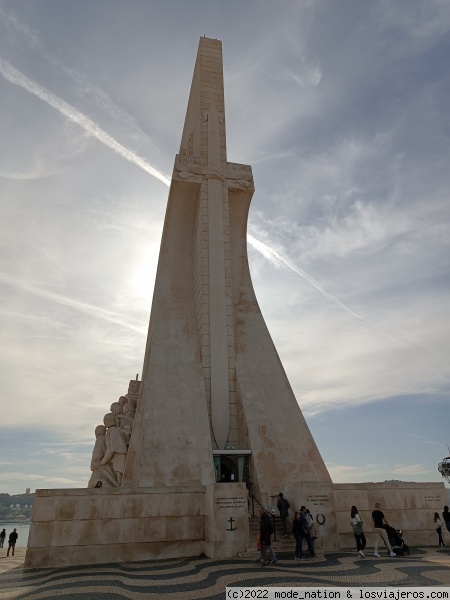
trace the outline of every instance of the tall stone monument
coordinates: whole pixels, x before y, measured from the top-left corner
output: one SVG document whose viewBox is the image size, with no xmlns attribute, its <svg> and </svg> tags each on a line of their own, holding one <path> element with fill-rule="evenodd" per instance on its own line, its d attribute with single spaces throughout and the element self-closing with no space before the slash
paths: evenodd
<svg viewBox="0 0 450 600">
<path fill-rule="evenodd" d="M 251 166 L 227 162 L 224 93 L 221 42 L 203 37 L 200 41 L 180 149 L 175 161 L 161 246 L 142 379 L 141 392 L 131 439 L 123 485 L 136 486 L 204 485 L 215 481 L 225 469 L 227 478 L 242 479 L 236 457 L 247 457 L 250 478 L 262 492 L 277 493 L 280 487 L 293 482 L 332 482 L 299 408 L 260 311 L 252 286 L 247 259 L 246 238 L 248 210 L 254 190 Z M 213 452 L 216 459 L 216 478 L 213 466 Z"/>
<path fill-rule="evenodd" d="M 98 436 L 92 459 L 90 488 L 82 490 L 37 490 L 26 560 L 27 566 L 49 566 L 187 556 L 204 553 L 210 556 L 234 556 L 248 546 L 248 502 L 250 495 L 266 508 L 273 506 L 280 491 L 295 505 L 307 504 L 316 518 L 327 549 L 338 549 L 347 538 L 345 512 L 357 497 L 360 508 L 368 510 L 373 499 L 390 497 L 389 485 L 380 491 L 364 484 L 334 486 L 295 398 L 259 308 L 250 278 L 246 242 L 248 210 L 254 191 L 252 167 L 227 161 L 224 93 L 221 42 L 203 37 L 199 45 L 179 154 L 176 155 L 163 232 L 141 382 L 132 381 L 127 394 L 115 403 L 96 432 Z M 396 502 L 404 509 L 408 491 L 396 489 Z M 415 493 L 414 507 L 424 501 L 421 486 Z M 93 487 L 98 479 L 103 487 Z"/>
</svg>

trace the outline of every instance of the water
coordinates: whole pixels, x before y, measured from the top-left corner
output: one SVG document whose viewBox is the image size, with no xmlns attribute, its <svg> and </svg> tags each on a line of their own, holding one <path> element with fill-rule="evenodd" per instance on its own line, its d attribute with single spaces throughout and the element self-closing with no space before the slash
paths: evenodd
<svg viewBox="0 0 450 600">
<path fill-rule="evenodd" d="M 8 545 L 8 539 L 9 535 L 15 527 L 17 529 L 18 537 L 16 544 L 16 548 L 20 547 L 25 548 L 27 547 L 30 525 L 30 523 L 15 523 L 11 522 L 7 523 L 0 523 L 0 531 L 6 528 L 6 535 L 4 548 L 7 549 Z"/>
</svg>

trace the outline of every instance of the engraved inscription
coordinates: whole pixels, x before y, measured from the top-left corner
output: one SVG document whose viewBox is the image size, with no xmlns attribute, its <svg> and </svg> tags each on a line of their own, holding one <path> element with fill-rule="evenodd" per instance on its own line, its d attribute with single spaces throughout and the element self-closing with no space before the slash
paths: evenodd
<svg viewBox="0 0 450 600">
<path fill-rule="evenodd" d="M 330 502 L 331 502 L 331 498 L 326 494 L 318 494 L 316 495 L 309 495 L 307 498 L 307 502 L 312 504 L 315 506 L 323 506 Z"/>
<path fill-rule="evenodd" d="M 238 497 L 216 498 L 216 508 L 220 509 L 227 508 L 225 509 L 233 508 L 237 509 L 246 508 L 246 501 L 245 497 L 241 496 L 236 496 Z"/>
</svg>

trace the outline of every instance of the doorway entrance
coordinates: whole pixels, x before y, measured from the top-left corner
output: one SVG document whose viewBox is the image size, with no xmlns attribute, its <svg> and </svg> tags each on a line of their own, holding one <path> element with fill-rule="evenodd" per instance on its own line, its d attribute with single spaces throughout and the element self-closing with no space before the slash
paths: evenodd
<svg viewBox="0 0 450 600">
<path fill-rule="evenodd" d="M 243 482 L 247 483 L 250 481 L 249 464 L 249 459 L 250 451 L 228 451 L 214 451 L 214 465 L 216 482 Z"/>
</svg>

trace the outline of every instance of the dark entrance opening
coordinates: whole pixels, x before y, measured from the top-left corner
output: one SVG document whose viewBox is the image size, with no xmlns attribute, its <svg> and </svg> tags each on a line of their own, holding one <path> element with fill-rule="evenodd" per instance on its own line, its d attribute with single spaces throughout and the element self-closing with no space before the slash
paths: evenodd
<svg viewBox="0 0 450 600">
<path fill-rule="evenodd" d="M 216 482 L 250 482 L 249 471 L 249 455 L 241 455 L 237 454 L 226 454 L 214 455 L 214 465 Z"/>
</svg>

